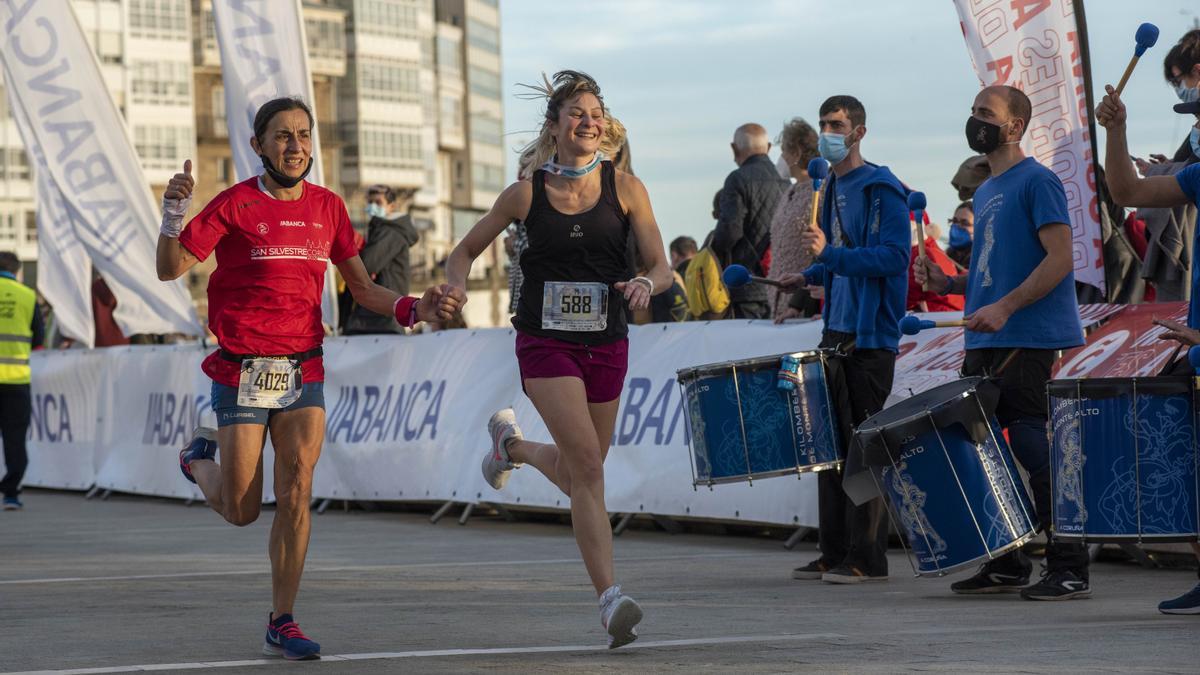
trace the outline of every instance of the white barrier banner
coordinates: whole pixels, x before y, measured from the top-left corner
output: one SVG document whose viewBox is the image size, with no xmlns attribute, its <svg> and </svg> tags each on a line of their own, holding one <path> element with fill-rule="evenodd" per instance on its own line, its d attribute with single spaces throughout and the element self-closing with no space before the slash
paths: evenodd
<svg viewBox="0 0 1200 675">
<path fill-rule="evenodd" d="M 106 350 L 35 351 L 30 359 L 34 376 L 31 388 L 32 414 L 27 446 L 29 462 L 24 485 L 66 489 L 87 489 L 94 483 L 97 467 L 96 453 L 107 416 L 106 407 L 112 396 L 102 395 L 109 387 L 114 361 Z"/>
<path fill-rule="evenodd" d="M 454 331 L 411 337 L 354 337 L 327 341 L 327 440 L 313 495 L 331 498 L 479 501 L 511 505 L 566 508 L 569 500 L 532 466 L 517 470 L 504 491 L 495 491 L 481 478 L 480 463 L 490 443 L 485 424 L 493 411 L 513 405 L 526 438 L 539 442 L 553 442 L 536 412 L 521 390 L 514 350 L 515 333 L 508 329 Z M 629 368 L 606 470 L 607 507 L 610 511 L 743 520 L 794 525 L 816 525 L 815 479 L 781 478 L 697 490 L 693 489 L 687 425 L 675 372 L 685 367 L 814 348 L 819 341 L 820 322 L 776 326 L 763 322 L 724 321 L 631 327 Z"/>
<path fill-rule="evenodd" d="M 182 476 L 178 464 L 178 452 L 191 440 L 194 429 L 199 426 L 215 427 L 215 417 L 211 409 L 211 381 L 200 369 L 200 363 L 209 350 L 194 345 L 108 347 L 116 363 L 110 382 L 110 405 L 99 446 L 107 449 L 100 462 L 95 482 L 98 487 L 122 492 L 191 499 L 203 499 L 200 490 Z M 272 495 L 272 471 L 264 469 L 264 501 Z M 274 459 L 268 446 L 264 467 L 271 467 Z"/>
<path fill-rule="evenodd" d="M 1003 84 L 1019 88 L 1031 98 L 1032 116 L 1020 148 L 1057 174 L 1065 188 L 1073 238 L 1074 279 L 1104 290 L 1105 285 L 1098 203 L 1089 113 L 1086 103 L 1080 41 L 1087 38 L 1077 28 L 1072 0 L 1024 2 L 993 0 L 954 0 L 970 57 L 983 86 Z M 968 101 L 960 102 L 965 111 Z"/>
<path fill-rule="evenodd" d="M 13 105 L 31 124 L 21 126 L 26 147 L 38 147 L 46 161 L 45 172 L 59 192 L 79 240 L 119 301 L 114 317 L 124 333 L 180 333 L 199 336 L 202 332 L 183 280 L 163 284 L 155 274 L 155 252 L 159 215 L 124 122 L 101 75 L 98 63 L 68 0 L 9 1 L 0 4 L 0 25 L 5 26 L 0 41 L 0 58 Z"/>
</svg>

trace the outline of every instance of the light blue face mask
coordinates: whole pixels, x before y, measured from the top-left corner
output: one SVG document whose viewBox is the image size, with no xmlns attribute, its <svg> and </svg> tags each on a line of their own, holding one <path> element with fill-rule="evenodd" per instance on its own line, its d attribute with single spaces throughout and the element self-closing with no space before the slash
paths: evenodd
<svg viewBox="0 0 1200 675">
<path fill-rule="evenodd" d="M 1178 98 L 1184 103 L 1190 103 L 1200 100 L 1200 86 L 1188 88 L 1181 83 L 1174 87 Z"/>
<path fill-rule="evenodd" d="M 840 134 L 834 133 L 820 133 L 818 144 L 818 149 L 821 156 L 832 164 L 837 164 L 844 160 L 848 154 L 849 150 L 845 143 L 846 137 Z"/>
<path fill-rule="evenodd" d="M 1189 137 L 1190 145 L 1194 156 L 1200 157 L 1200 127 L 1192 127 Z"/>
<path fill-rule="evenodd" d="M 375 203 L 368 203 L 365 208 L 365 211 L 368 219 L 374 217 L 385 218 L 387 214 L 384 207 Z"/>
</svg>

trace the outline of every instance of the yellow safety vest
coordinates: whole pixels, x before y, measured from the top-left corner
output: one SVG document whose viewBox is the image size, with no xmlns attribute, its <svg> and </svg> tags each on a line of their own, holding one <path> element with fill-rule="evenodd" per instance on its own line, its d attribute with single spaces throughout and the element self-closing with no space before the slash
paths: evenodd
<svg viewBox="0 0 1200 675">
<path fill-rule="evenodd" d="M 28 384 L 32 381 L 29 363 L 32 346 L 32 324 L 36 301 L 36 292 L 17 281 L 0 275 L 0 384 Z"/>
</svg>

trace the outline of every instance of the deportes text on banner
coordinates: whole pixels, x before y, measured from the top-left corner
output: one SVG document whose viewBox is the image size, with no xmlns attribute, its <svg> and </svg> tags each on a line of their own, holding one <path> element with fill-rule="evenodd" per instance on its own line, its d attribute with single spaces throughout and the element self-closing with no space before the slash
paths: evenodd
<svg viewBox="0 0 1200 675">
<path fill-rule="evenodd" d="M 0 3 L 0 25 L 4 26 L 0 52 L 12 107 L 32 123 L 23 128 L 31 134 L 22 138 L 27 148 L 38 147 L 46 162 L 47 183 L 54 184 L 74 226 L 76 236 L 119 300 L 114 317 L 125 334 L 150 333 L 202 334 L 185 282 L 162 283 L 155 275 L 155 250 L 159 215 L 125 125 L 106 86 L 95 57 L 68 0 L 29 1 Z"/>
<path fill-rule="evenodd" d="M 1066 190 L 1074 245 L 1073 255 L 1075 280 L 1105 290 L 1098 198 L 1095 189 L 1095 171 L 1080 42 L 1085 37 L 1078 30 L 1072 4 L 1069 0 L 1038 2 L 980 2 L 976 0 L 955 0 L 967 47 L 978 76 L 984 86 L 1003 84 L 1022 89 L 1032 102 L 1032 117 L 1022 141 L 1021 150 L 1055 172 Z"/>
</svg>

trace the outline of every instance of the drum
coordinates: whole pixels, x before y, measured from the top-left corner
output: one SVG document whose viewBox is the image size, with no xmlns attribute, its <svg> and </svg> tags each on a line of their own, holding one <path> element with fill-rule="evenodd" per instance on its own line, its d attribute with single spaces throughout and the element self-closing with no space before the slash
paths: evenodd
<svg viewBox="0 0 1200 675">
<path fill-rule="evenodd" d="M 1051 462 L 1053 493 L 1053 533 L 1061 540 L 1105 542 L 1166 541 L 1195 541 L 1200 535 L 1197 528 L 1200 517 L 1197 483 L 1198 462 L 1195 388 L 1191 376 L 1120 379 L 1056 380 L 1048 384 L 1051 437 Z"/>
<path fill-rule="evenodd" d="M 694 485 L 711 485 L 837 468 L 842 462 L 842 446 L 827 382 L 827 363 L 833 352 L 828 349 L 704 365 L 680 370 L 677 374 L 688 418 Z M 789 367 L 781 374 L 785 357 Z"/>
<path fill-rule="evenodd" d="M 993 414 L 997 393 L 994 386 L 975 376 L 947 383 L 898 403 L 863 422 L 855 432 L 856 452 L 862 452 L 862 463 L 870 469 L 898 527 L 907 536 L 917 576 L 941 576 L 984 559 L 996 558 L 1026 543 L 1036 535 L 1038 524 L 1033 506 L 1012 458 L 1011 451 Z"/>
</svg>

